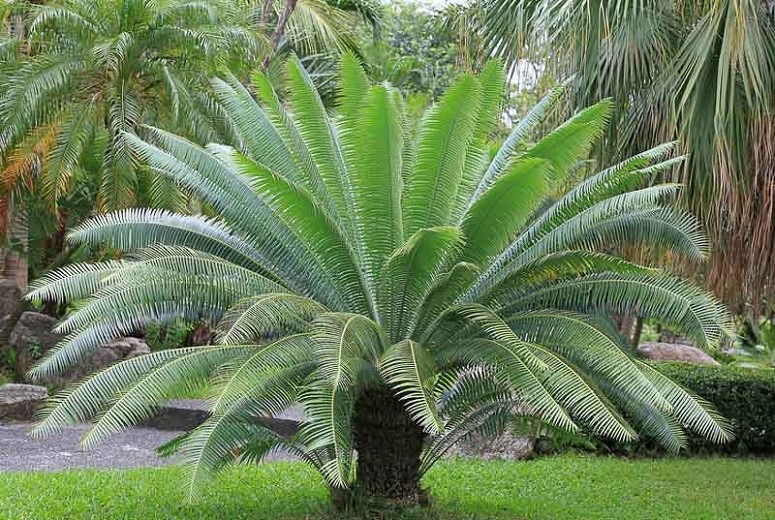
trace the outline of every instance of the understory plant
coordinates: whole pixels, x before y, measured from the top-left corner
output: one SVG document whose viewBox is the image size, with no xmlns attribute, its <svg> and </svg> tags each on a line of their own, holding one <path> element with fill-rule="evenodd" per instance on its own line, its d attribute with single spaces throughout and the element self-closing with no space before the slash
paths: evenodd
<svg viewBox="0 0 775 520">
<path fill-rule="evenodd" d="M 677 184 L 641 185 L 682 159 L 670 157 L 672 144 L 662 145 L 592 175 L 550 204 L 546 198 L 583 160 L 604 129 L 611 107 L 605 101 L 582 111 L 557 128 L 540 134 L 537 126 L 562 89 L 551 91 L 514 129 L 493 157 L 487 140 L 499 120 L 505 80 L 502 66 L 491 61 L 479 76 L 463 75 L 417 122 L 406 116 L 402 95 L 388 84 L 370 85 L 356 58 L 347 55 L 342 61 L 336 110 L 328 112 L 304 68 L 293 58 L 287 63 L 287 101 L 281 102 L 263 74 L 254 75 L 253 93 L 232 78 L 213 83 L 239 137 L 237 149 L 215 144 L 203 148 L 160 129 L 148 128 L 149 141 L 126 135 L 137 160 L 198 196 L 215 216 L 183 215 L 152 209 L 129 209 L 97 217 L 70 232 L 71 241 L 113 247 L 126 253 L 122 260 L 67 266 L 40 279 L 29 295 L 34 299 L 81 302 L 58 329 L 68 335 L 31 374 L 40 377 L 83 360 L 102 343 L 152 321 L 207 320 L 217 330 L 213 345 L 163 350 L 113 365 L 53 400 L 34 430 L 37 435 L 53 433 L 66 425 L 97 418 L 82 442 L 88 447 L 154 414 L 167 397 L 209 381 L 211 418 L 167 447 L 187 461 L 193 494 L 208 475 L 231 462 L 254 462 L 279 449 L 290 451 L 318 469 L 337 496 L 411 504 L 422 500 L 421 476 L 455 443 L 471 433 L 496 434 L 526 415 L 554 427 L 627 441 L 644 432 L 675 451 L 685 443 L 684 428 L 720 443 L 730 438 L 728 426 L 708 405 L 633 357 L 608 316 L 627 313 L 651 317 L 678 329 L 705 348 L 718 344 L 730 331 L 724 308 L 704 291 L 667 272 L 615 256 L 620 247 L 641 245 L 698 260 L 706 255 L 706 242 L 693 218 L 671 204 Z M 301 405 L 305 417 L 296 435 L 280 436 L 263 419 L 296 404 Z"/>
</svg>

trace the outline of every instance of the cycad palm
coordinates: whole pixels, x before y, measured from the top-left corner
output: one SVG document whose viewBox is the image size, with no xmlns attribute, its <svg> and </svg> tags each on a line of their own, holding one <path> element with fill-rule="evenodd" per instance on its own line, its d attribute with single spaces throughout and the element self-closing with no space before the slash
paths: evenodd
<svg viewBox="0 0 775 520">
<path fill-rule="evenodd" d="M 149 321 L 206 319 L 218 326 L 216 345 L 158 352 L 115 365 L 57 399 L 35 431 L 41 435 L 98 416 L 84 443 L 88 446 L 153 414 L 164 400 L 184 388 L 212 381 L 212 418 L 175 444 L 190 466 L 194 490 L 205 475 L 233 460 L 255 461 L 277 448 L 289 449 L 319 469 L 331 487 L 349 487 L 374 496 L 414 500 L 420 495 L 420 476 L 457 440 L 469 432 L 500 432 L 518 414 L 535 416 L 554 426 L 624 440 L 645 432 L 673 450 L 683 445 L 682 426 L 720 442 L 729 437 L 726 427 L 709 407 L 632 357 L 605 315 L 635 310 L 676 326 L 704 346 L 716 345 L 726 333 L 725 311 L 706 293 L 668 274 L 599 251 L 638 241 L 699 259 L 705 254 L 705 242 L 692 218 L 664 203 L 677 192 L 675 184 L 634 189 L 642 180 L 679 159 L 666 159 L 672 145 L 660 146 L 592 176 L 542 212 L 537 210 L 549 189 L 564 178 L 602 132 L 609 109 L 607 102 L 590 107 L 528 147 L 523 143 L 557 93 L 553 92 L 518 126 L 491 161 L 485 142 L 500 112 L 504 73 L 496 63 L 489 63 L 480 77 L 464 76 L 426 114 L 417 133 L 407 131 L 402 98 L 390 85 L 370 86 L 356 60 L 347 56 L 342 63 L 338 111 L 328 115 L 299 61 L 288 62 L 290 112 L 280 103 L 262 75 L 254 77 L 260 105 L 238 84 L 221 83 L 220 93 L 242 138 L 241 151 L 213 144 L 204 149 L 159 129 L 150 129 L 151 143 L 126 136 L 141 160 L 198 195 L 218 213 L 218 219 L 176 215 L 156 210 L 127 210 L 97 218 L 70 233 L 73 241 L 108 245 L 131 253 L 122 261 L 67 267 L 42 279 L 30 295 L 37 299 L 84 300 L 59 329 L 70 335 L 33 372 L 43 375 L 77 362 L 105 341 Z M 297 402 L 303 406 L 306 418 L 296 437 L 280 438 L 259 420 Z"/>
</svg>

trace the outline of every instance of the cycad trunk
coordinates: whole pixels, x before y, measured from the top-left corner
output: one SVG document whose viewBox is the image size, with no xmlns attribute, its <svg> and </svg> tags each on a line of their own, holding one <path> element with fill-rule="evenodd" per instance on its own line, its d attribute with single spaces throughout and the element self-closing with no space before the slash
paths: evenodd
<svg viewBox="0 0 775 520">
<path fill-rule="evenodd" d="M 355 433 L 355 446 L 357 453 L 356 483 L 349 496 L 356 501 L 362 499 L 368 502 L 388 502 L 398 506 L 412 505 L 426 502 L 426 496 L 421 487 L 419 471 L 420 461 L 425 435 L 390 391 L 382 388 L 365 391 L 356 402 Z"/>
</svg>

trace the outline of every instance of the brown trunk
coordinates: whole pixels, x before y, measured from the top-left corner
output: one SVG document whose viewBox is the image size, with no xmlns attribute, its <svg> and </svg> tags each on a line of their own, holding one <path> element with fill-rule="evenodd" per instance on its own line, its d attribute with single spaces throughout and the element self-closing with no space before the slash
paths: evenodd
<svg viewBox="0 0 775 520">
<path fill-rule="evenodd" d="M 26 292 L 28 283 L 28 265 L 26 255 L 28 238 L 25 216 L 21 207 L 14 205 L 9 193 L 0 204 L 0 216 L 3 220 L 1 228 L 5 238 L 5 242 L 2 252 L 2 271 L 4 278 L 14 281 L 21 292 Z"/>
<path fill-rule="evenodd" d="M 267 53 L 263 61 L 262 66 L 265 71 L 268 67 L 271 59 L 278 47 L 281 39 L 285 33 L 285 31 L 288 21 L 296 6 L 298 0 L 288 0 L 278 20 L 277 24 L 270 40 L 270 49 Z"/>
<path fill-rule="evenodd" d="M 188 335 L 186 342 L 186 346 L 190 347 L 193 346 L 200 346 L 212 344 L 212 338 L 213 334 L 212 330 L 207 323 L 198 323 L 195 327 Z"/>
<path fill-rule="evenodd" d="M 339 507 L 363 501 L 367 504 L 391 504 L 398 507 L 427 503 L 427 496 L 421 487 L 419 471 L 420 461 L 425 435 L 390 391 L 383 387 L 365 391 L 357 400 L 355 412 L 355 447 L 357 454 L 356 481 L 352 490 L 334 497 Z"/>
<path fill-rule="evenodd" d="M 20 204 L 14 205 L 9 186 L 5 186 L 3 197 L 0 207 L 2 211 L 2 220 L 0 224 L 5 240 L 2 255 L 2 273 L 4 278 L 13 280 L 22 293 L 26 293 L 28 282 L 28 267 L 26 255 L 28 236 L 25 217 L 23 212 L 23 208 Z M 9 29 L 11 36 L 21 41 L 23 54 L 29 54 L 24 12 L 16 12 L 10 18 L 10 25 Z M 33 4 L 38 2 L 31 1 L 27 3 Z"/>
<path fill-rule="evenodd" d="M 265 0 L 262 9 L 262 22 L 264 25 L 268 24 L 271 16 L 272 6 L 273 0 Z"/>
</svg>

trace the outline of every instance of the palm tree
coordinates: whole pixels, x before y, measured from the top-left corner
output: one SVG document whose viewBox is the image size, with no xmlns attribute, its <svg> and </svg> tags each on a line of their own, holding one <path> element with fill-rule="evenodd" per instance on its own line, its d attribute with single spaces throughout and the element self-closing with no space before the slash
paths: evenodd
<svg viewBox="0 0 775 520">
<path fill-rule="evenodd" d="M 770 0 L 659 0 L 647 2 L 631 0 L 479 0 L 471 10 L 469 30 L 480 34 L 488 53 L 504 58 L 510 65 L 523 58 L 540 62 L 547 73 L 562 79 L 574 75 L 575 106 L 583 106 L 609 96 L 617 100 L 616 123 L 608 130 L 613 145 L 603 150 L 604 154 L 623 157 L 655 141 L 681 139 L 681 150 L 691 156 L 673 175 L 686 184 L 685 200 L 693 211 L 709 223 L 714 250 L 707 275 L 708 286 L 731 304 L 760 306 L 763 297 L 775 297 L 775 278 L 770 267 L 775 260 L 775 168 L 771 146 L 775 132 L 773 106 L 775 99 L 775 4 Z"/>
<path fill-rule="evenodd" d="M 318 469 L 333 489 L 350 489 L 354 495 L 412 503 L 423 498 L 419 479 L 452 444 L 471 432 L 500 433 L 518 416 L 531 416 L 555 427 L 623 440 L 636 438 L 636 430 L 677 451 L 685 442 L 682 426 L 720 443 L 731 436 L 726 425 L 711 408 L 632 356 L 606 314 L 637 310 L 686 332 L 704 347 L 718 344 L 730 331 L 724 308 L 709 295 L 671 274 L 603 252 L 617 245 L 643 242 L 700 260 L 708 248 L 693 218 L 668 203 L 679 188 L 673 183 L 635 189 L 643 180 L 681 160 L 668 157 L 673 145 L 661 145 L 595 174 L 547 207 L 541 206 L 547 193 L 573 170 L 605 128 L 611 105 L 605 101 L 582 111 L 529 146 L 525 142 L 561 89 L 553 91 L 516 127 L 492 160 L 487 152 L 487 137 L 498 120 L 504 85 L 504 69 L 491 61 L 479 77 L 463 75 L 423 117 L 418 132 L 409 132 L 401 94 L 386 84 L 371 86 L 357 60 L 348 54 L 342 61 L 337 115 L 327 113 L 308 75 L 297 59 L 287 63 L 288 107 L 280 102 L 263 74 L 254 75 L 257 103 L 237 81 L 221 81 L 218 89 L 242 143 L 239 150 L 215 144 L 203 148 L 161 129 L 147 128 L 148 141 L 125 135 L 140 161 L 195 193 L 218 213 L 216 218 L 178 215 L 163 210 L 129 209 L 97 217 L 70 232 L 71 241 L 109 246 L 130 253 L 124 260 L 68 266 L 43 277 L 28 296 L 34 299 L 81 302 L 58 330 L 69 335 L 33 372 L 33 377 L 53 373 L 81 360 L 103 342 L 149 322 L 204 318 L 217 326 L 215 345 L 160 351 L 114 365 L 55 399 L 34 431 L 38 436 L 99 416 L 83 440 L 86 447 L 152 415 L 174 393 L 210 380 L 212 418 L 171 445 L 186 459 L 194 492 L 206 475 L 232 461 L 255 462 L 276 449 L 289 450 Z M 293 438 L 278 436 L 261 419 L 300 402 L 306 418 Z"/>
<path fill-rule="evenodd" d="M 79 155 L 92 148 L 102 149 L 100 204 L 106 211 L 136 204 L 143 173 L 132 163 L 124 135 L 137 132 L 143 123 L 162 124 L 182 134 L 206 142 L 219 136 L 209 112 L 209 100 L 202 94 L 209 75 L 236 60 L 256 60 L 266 41 L 240 19 L 244 11 L 231 6 L 236 4 L 219 0 L 192 3 L 180 0 L 150 3 L 140 0 L 62 0 L 31 9 L 26 42 L 30 56 L 23 56 L 2 82 L 0 147 L 5 163 L 3 178 L 6 185 L 12 186 L 26 178 L 37 177 L 37 189 L 53 202 L 69 189 L 78 174 Z M 25 162 L 30 148 L 34 148 L 40 160 Z"/>
</svg>

